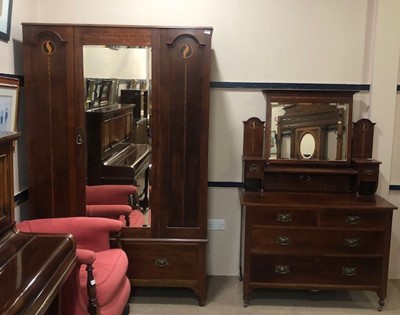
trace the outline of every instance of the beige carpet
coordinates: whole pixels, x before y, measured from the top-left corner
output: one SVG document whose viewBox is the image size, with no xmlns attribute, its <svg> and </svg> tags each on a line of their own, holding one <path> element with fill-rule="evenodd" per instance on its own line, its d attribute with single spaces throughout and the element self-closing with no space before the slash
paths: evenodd
<svg viewBox="0 0 400 315">
<path fill-rule="evenodd" d="M 154 288 L 134 288 L 130 302 L 130 314 L 143 315 L 177 315 L 198 314 L 235 315 L 242 314 L 285 315 L 326 315 L 349 314 L 366 315 L 370 314 L 395 315 L 400 315 L 400 280 L 390 280 L 388 286 L 388 293 L 385 306 L 381 313 L 377 313 L 378 299 L 375 293 L 371 292 L 349 291 L 323 291 L 316 293 L 300 290 L 254 290 L 248 308 L 243 308 L 242 291 L 242 284 L 237 277 L 211 276 L 208 280 L 208 297 L 205 307 L 199 307 L 195 296 L 190 290 L 182 289 Z"/>
</svg>

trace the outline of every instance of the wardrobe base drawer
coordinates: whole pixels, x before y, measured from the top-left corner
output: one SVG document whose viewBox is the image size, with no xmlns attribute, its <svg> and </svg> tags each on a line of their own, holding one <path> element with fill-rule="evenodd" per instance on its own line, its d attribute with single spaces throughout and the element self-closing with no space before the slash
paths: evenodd
<svg viewBox="0 0 400 315">
<path fill-rule="evenodd" d="M 122 248 L 127 253 L 129 262 L 128 270 L 127 274 L 129 279 L 176 279 L 183 280 L 198 279 L 201 275 L 205 273 L 205 243 L 186 242 L 146 241 L 122 241 Z"/>
<path fill-rule="evenodd" d="M 207 292 L 206 287 L 206 250 L 207 240 L 178 240 L 174 241 L 159 239 L 143 239 L 137 240 L 129 238 L 125 239 L 121 239 L 122 248 L 127 254 L 129 263 L 128 268 L 127 275 L 133 287 L 183 287 L 192 289 L 198 298 L 199 306 L 205 305 Z"/>
</svg>

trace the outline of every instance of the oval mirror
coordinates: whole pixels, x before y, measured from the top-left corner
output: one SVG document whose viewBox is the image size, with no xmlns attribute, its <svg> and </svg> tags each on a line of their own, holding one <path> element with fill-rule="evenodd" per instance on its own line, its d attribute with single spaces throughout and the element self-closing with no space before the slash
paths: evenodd
<svg viewBox="0 0 400 315">
<path fill-rule="evenodd" d="M 305 133 L 302 137 L 300 143 L 300 150 L 301 156 L 305 159 L 309 159 L 314 155 L 315 147 L 316 147 L 315 140 L 314 136 L 310 133 Z"/>
</svg>

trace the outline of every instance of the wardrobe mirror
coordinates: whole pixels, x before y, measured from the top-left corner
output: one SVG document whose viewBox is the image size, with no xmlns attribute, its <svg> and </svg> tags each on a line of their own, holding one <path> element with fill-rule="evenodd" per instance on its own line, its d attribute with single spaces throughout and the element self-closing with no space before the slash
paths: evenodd
<svg viewBox="0 0 400 315">
<path fill-rule="evenodd" d="M 141 211 L 145 216 L 144 226 L 150 226 L 150 203 L 149 199 L 151 170 L 151 114 L 152 110 L 151 101 L 151 47 L 118 45 L 83 45 L 84 106 L 86 115 L 87 153 L 87 183 L 91 185 L 114 184 L 119 185 L 132 184 L 137 186 L 139 201 L 132 201 L 140 206 Z"/>
</svg>

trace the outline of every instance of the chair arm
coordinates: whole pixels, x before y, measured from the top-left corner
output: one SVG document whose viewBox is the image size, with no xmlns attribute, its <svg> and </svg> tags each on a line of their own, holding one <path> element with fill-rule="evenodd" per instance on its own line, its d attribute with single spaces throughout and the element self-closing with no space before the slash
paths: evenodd
<svg viewBox="0 0 400 315">
<path fill-rule="evenodd" d="M 85 249 L 76 249 L 77 259 L 79 264 L 92 265 L 96 259 L 96 255 L 93 251 Z"/>
<path fill-rule="evenodd" d="M 89 249 L 95 252 L 108 249 L 110 248 L 109 237 L 110 232 L 119 232 L 122 228 L 123 224 L 121 221 L 107 218 L 89 217 L 69 217 L 65 218 L 54 218 L 40 219 L 24 221 L 18 224 L 17 228 L 24 232 L 45 233 L 72 234 L 78 249 Z"/>
<path fill-rule="evenodd" d="M 119 219 L 120 215 L 124 215 L 125 216 L 129 215 L 133 211 L 132 210 L 131 206 L 127 205 L 107 205 L 101 204 L 103 205 L 87 205 L 86 208 L 86 214 L 87 216 L 96 217 L 106 217 L 110 218 Z"/>
</svg>

